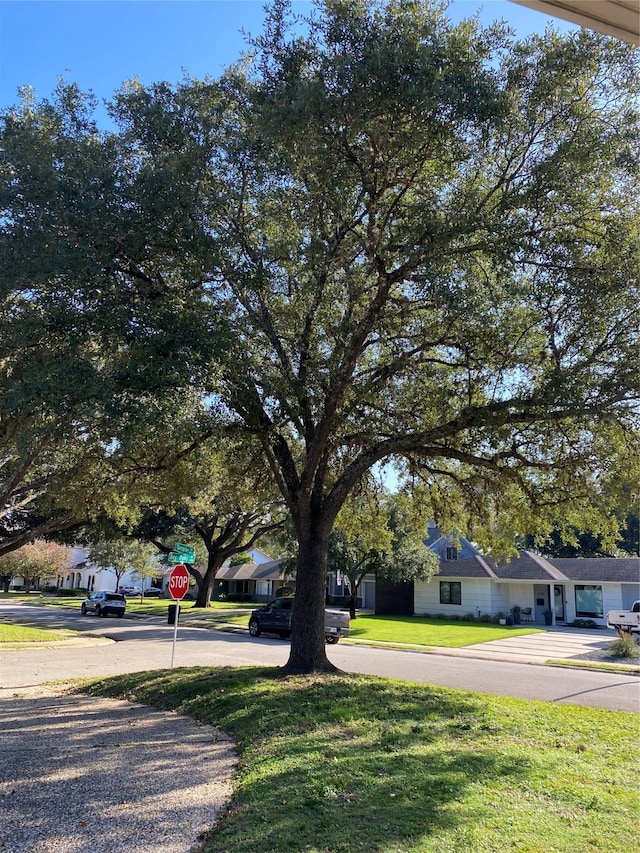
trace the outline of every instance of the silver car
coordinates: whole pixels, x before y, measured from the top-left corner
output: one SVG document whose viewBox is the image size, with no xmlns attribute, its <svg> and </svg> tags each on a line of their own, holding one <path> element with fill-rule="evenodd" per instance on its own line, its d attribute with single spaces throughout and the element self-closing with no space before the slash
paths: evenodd
<svg viewBox="0 0 640 853">
<path fill-rule="evenodd" d="M 124 615 L 126 607 L 126 601 L 124 595 L 118 593 L 100 592 L 96 592 L 82 602 L 81 609 L 82 615 L 86 615 L 89 613 L 95 613 L 95 615 L 105 617 L 110 614 L 120 617 Z"/>
</svg>

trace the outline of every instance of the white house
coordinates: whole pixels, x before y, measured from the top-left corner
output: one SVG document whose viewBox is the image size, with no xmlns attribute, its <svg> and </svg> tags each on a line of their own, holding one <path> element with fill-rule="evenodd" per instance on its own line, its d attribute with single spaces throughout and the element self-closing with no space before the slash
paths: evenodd
<svg viewBox="0 0 640 853">
<path fill-rule="evenodd" d="M 115 572 L 109 567 L 96 566 L 89 559 L 87 550 L 81 547 L 70 548 L 71 553 L 68 567 L 59 575 L 41 579 L 41 587 L 52 586 L 63 589 L 82 589 L 90 592 L 107 591 L 114 592 L 118 583 Z M 140 587 L 143 582 L 145 589 L 154 586 L 164 587 L 164 567 L 159 567 L 157 577 L 140 579 L 134 572 L 128 572 L 120 577 L 119 585 Z"/>
<path fill-rule="evenodd" d="M 438 554 L 440 562 L 439 570 L 429 582 L 418 581 L 401 584 L 377 583 L 376 588 L 376 614 L 436 615 L 472 618 L 509 616 L 513 607 L 520 608 L 522 622 L 545 624 L 571 624 L 577 619 L 588 619 L 602 626 L 606 625 L 606 611 L 614 609 L 629 609 L 634 601 L 640 598 L 640 558 L 547 558 L 529 551 L 521 551 L 515 559 L 496 562 L 484 555 L 467 539 L 441 533 L 434 523 L 430 521 L 425 545 Z"/>
<path fill-rule="evenodd" d="M 508 614 L 514 606 L 520 607 L 525 621 L 536 623 L 569 624 L 578 619 L 590 619 L 602 626 L 606 625 L 605 613 L 612 609 L 630 609 L 632 602 L 640 597 L 640 558 L 590 558 L 546 558 L 528 551 L 522 551 L 516 559 L 496 563 L 487 557 L 477 554 L 460 559 L 442 560 L 437 574 L 428 582 L 415 582 L 413 592 L 413 611 L 417 614 L 472 615 L 477 618 L 485 614 L 494 616 L 500 613 Z"/>
<path fill-rule="evenodd" d="M 69 565 L 60 575 L 42 578 L 41 587 L 52 586 L 65 589 L 84 589 L 91 592 L 104 591 L 114 591 L 117 583 L 115 572 L 108 567 L 95 566 L 89 559 L 87 550 L 81 547 L 73 547 L 71 551 Z M 272 584 L 265 578 L 260 578 L 256 584 L 267 598 L 272 597 L 276 587 L 282 585 L 282 578 L 277 582 L 279 576 L 277 570 L 266 573 L 274 580 Z M 143 578 L 145 590 L 152 586 L 164 589 L 168 575 L 172 567 L 158 566 L 158 574 L 153 578 Z M 269 563 L 272 570 L 276 562 L 258 548 L 253 548 L 248 551 L 252 561 L 251 566 L 257 567 Z M 119 586 L 141 586 L 141 579 L 133 572 L 127 572 L 120 579 Z M 237 578 L 253 577 L 246 572 L 246 567 L 233 567 L 233 573 L 239 568 L 243 568 L 243 572 Z M 15 584 L 21 583 L 21 578 L 15 578 Z"/>
</svg>

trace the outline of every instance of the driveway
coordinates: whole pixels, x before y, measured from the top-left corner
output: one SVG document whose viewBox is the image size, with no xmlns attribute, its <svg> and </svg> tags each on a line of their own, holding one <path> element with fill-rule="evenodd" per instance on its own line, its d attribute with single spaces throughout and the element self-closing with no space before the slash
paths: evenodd
<svg viewBox="0 0 640 853">
<path fill-rule="evenodd" d="M 614 632 L 597 630 L 560 628 L 549 628 L 539 633 L 510 637 L 472 645 L 446 652 L 462 657 L 534 664 L 543 664 L 550 660 L 563 660 L 567 661 L 584 660 L 596 660 L 605 655 L 610 644 L 615 638 Z"/>
</svg>

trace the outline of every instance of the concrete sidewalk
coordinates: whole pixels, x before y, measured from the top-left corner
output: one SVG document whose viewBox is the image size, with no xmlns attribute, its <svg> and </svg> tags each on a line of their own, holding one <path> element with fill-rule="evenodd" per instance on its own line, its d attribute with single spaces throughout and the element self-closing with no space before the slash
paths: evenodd
<svg viewBox="0 0 640 853">
<path fill-rule="evenodd" d="M 432 649 L 438 653 L 461 657 L 533 664 L 544 664 L 548 661 L 580 661 L 586 664 L 602 662 L 612 663 L 631 669 L 640 667 L 640 660 L 633 664 L 626 660 L 620 662 L 607 656 L 608 647 L 616 638 L 614 631 L 607 631 L 553 627 L 536 633 L 505 638 L 453 649 Z"/>
</svg>

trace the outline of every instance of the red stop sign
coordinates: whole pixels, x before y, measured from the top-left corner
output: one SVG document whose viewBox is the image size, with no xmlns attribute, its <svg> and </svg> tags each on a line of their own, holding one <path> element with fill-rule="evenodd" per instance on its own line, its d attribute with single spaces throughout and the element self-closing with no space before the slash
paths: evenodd
<svg viewBox="0 0 640 853">
<path fill-rule="evenodd" d="M 189 584 L 189 572 L 184 564 L 177 564 L 171 572 L 168 585 L 168 589 L 171 595 L 174 600 L 180 600 L 184 597 L 188 590 Z"/>
</svg>

